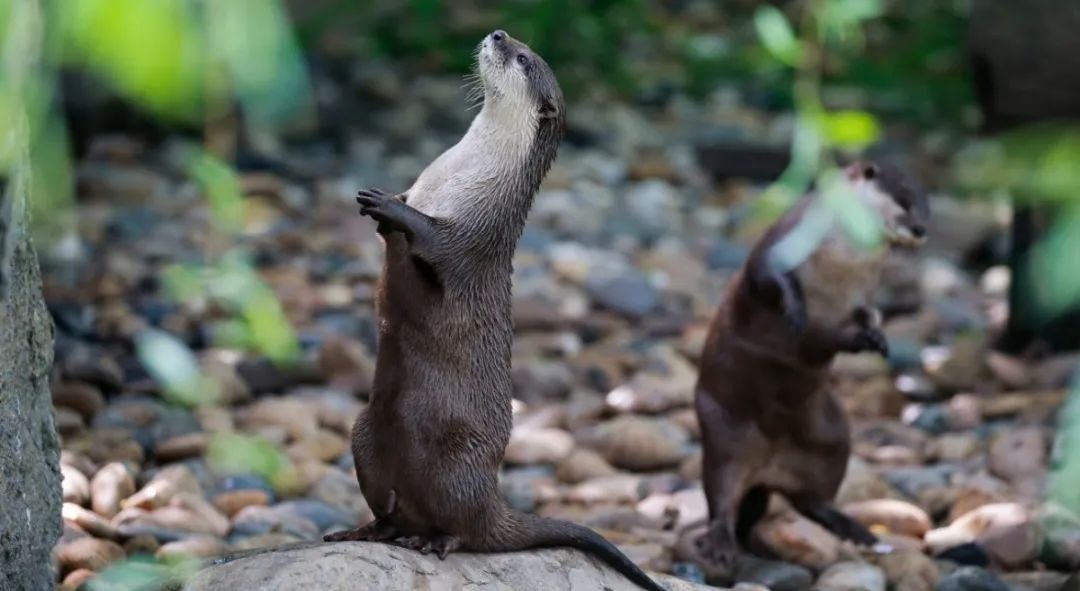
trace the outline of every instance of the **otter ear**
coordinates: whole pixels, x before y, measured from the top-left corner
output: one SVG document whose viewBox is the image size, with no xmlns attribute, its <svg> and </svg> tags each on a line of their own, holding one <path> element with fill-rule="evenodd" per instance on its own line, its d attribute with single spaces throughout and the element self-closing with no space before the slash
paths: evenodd
<svg viewBox="0 0 1080 591">
<path fill-rule="evenodd" d="M 557 109 L 551 101 L 547 100 L 543 100 L 539 108 L 539 115 L 541 119 L 549 119 L 557 117 Z"/>
</svg>

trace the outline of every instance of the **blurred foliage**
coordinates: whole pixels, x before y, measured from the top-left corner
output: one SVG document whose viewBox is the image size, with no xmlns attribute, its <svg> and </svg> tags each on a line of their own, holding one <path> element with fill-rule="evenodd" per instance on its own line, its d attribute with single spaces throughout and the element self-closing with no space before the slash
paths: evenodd
<svg viewBox="0 0 1080 591">
<path fill-rule="evenodd" d="M 290 459 L 269 442 L 261 438 L 234 433 L 219 433 L 211 441 L 207 455 L 209 466 L 218 473 L 229 474 L 257 474 L 265 479 L 280 493 L 293 490 L 299 481 L 297 469 Z"/>
<path fill-rule="evenodd" d="M 312 107 L 304 63 L 287 15 L 278 0 L 232 0 L 223 3 L 200 0 L 83 0 L 73 3 L 62 0 L 43 0 L 44 60 L 34 68 L 16 71 L 15 52 L 5 52 L 4 74 L 0 79 L 0 120 L 7 129 L 21 129 L 15 122 L 22 116 L 30 122 L 27 136 L 13 140 L 30 144 L 32 173 L 30 202 L 37 236 L 47 246 L 75 233 L 74 177 L 63 123 L 54 106 L 56 73 L 60 68 L 74 68 L 106 80 L 111 89 L 161 120 L 190 123 L 212 122 L 239 107 L 253 126 L 283 126 Z M 239 251 L 207 254 L 208 268 L 171 274 L 173 286 L 184 277 L 195 277 L 196 284 L 171 291 L 182 299 L 199 296 L 213 285 L 216 295 L 237 318 L 232 344 L 261 351 L 276 361 L 289 361 L 299 352 L 295 337 L 276 298 Z M 141 359 L 175 402 L 197 404 L 212 400 L 213 385 L 201 378 L 195 358 L 178 340 L 156 331 L 147 331 L 136 340 Z M 228 165 L 209 153 L 193 148 L 188 161 L 188 175 L 198 182 L 208 200 L 220 243 L 234 244 L 243 219 L 244 202 L 237 177 Z M 28 29 L 28 2 L 0 0 L 3 46 L 18 42 Z M 11 165 L 5 151 L 0 151 L 0 173 Z"/>
<path fill-rule="evenodd" d="M 782 175 L 755 204 L 757 217 L 767 222 L 777 217 L 812 187 L 822 195 L 800 222 L 772 251 L 773 263 L 781 273 L 796 267 L 817 248 L 831 227 L 840 226 L 857 245 L 871 249 L 881 243 L 882 231 L 880 219 L 859 199 L 845 182 L 833 158 L 836 152 L 857 153 L 879 139 L 880 127 L 875 116 L 866 111 L 848 110 L 829 111 L 823 101 L 823 81 L 827 65 L 834 55 L 840 58 L 865 51 L 864 28 L 882 13 L 878 0 L 818 0 L 807 3 L 800 17 L 801 27 L 799 35 L 783 13 L 769 5 L 759 8 L 753 19 L 761 44 L 775 61 L 792 70 L 797 123 L 791 146 L 792 161 Z"/>
<path fill-rule="evenodd" d="M 955 168 L 957 187 L 973 195 L 995 194 L 1019 204 L 1039 204 L 1050 205 L 1056 208 L 1049 232 L 1040 243 L 1034 246 L 1022 268 L 1026 276 L 1015 278 L 1025 284 L 1027 296 L 1023 299 L 1032 304 L 1035 313 L 1043 319 L 1049 319 L 1080 302 L 1080 275 L 1075 258 L 1080 249 L 1080 165 L 1080 127 L 1074 124 L 1049 123 L 1026 126 L 993 139 L 974 144 L 957 156 Z"/>
<path fill-rule="evenodd" d="M 792 69 L 799 48 L 785 22 L 785 13 L 802 14 L 806 1 L 769 3 L 751 0 L 662 2 L 658 0 L 511 0 L 504 2 L 425 0 L 372 0 L 362 5 L 342 0 L 317 2 L 318 9 L 300 10 L 298 25 L 307 44 L 312 45 L 335 31 L 352 42 L 360 56 L 380 56 L 396 62 L 417 62 L 441 70 L 468 71 L 476 45 L 485 33 L 500 27 L 528 44 L 552 65 L 569 97 L 608 88 L 640 98 L 659 98 L 678 88 L 699 99 L 722 87 L 739 86 L 769 106 L 782 109 L 794 105 Z M 967 3 L 959 0 L 835 0 L 816 7 L 821 41 L 858 44 L 863 51 L 831 54 L 821 73 L 838 101 L 892 115 L 910 117 L 925 123 L 953 123 L 971 101 L 964 52 Z M 754 43 L 759 34 L 765 44 Z"/>
<path fill-rule="evenodd" d="M 1048 495 L 1056 503 L 1069 509 L 1075 514 L 1080 515 L 1080 374 L 1074 377 L 1072 390 L 1064 408 L 1061 412 L 1059 428 L 1051 458 L 1051 474 Z"/>
<path fill-rule="evenodd" d="M 85 585 L 89 591 L 147 591 L 178 587 L 198 569 L 198 559 L 176 559 L 170 564 L 163 564 L 155 560 L 154 556 L 149 554 L 134 554 L 125 560 L 107 567 Z"/>
</svg>

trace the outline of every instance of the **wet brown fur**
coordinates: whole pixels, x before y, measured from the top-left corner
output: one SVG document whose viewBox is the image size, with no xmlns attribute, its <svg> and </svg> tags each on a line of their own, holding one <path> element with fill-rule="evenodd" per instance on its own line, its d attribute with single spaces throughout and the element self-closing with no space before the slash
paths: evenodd
<svg viewBox="0 0 1080 591">
<path fill-rule="evenodd" d="M 449 551 L 502 552 L 549 546 L 571 546 L 594 554 L 646 589 L 663 589 L 600 535 L 582 526 L 510 510 L 498 492 L 497 474 L 511 430 L 511 291 L 512 257 L 536 190 L 550 166 L 562 136 L 565 116 L 561 92 L 549 67 L 523 44 L 498 31 L 486 38 L 479 55 L 486 104 L 462 140 L 432 163 L 406 193 L 397 197 L 375 189 L 361 192 L 362 212 L 376 219 L 386 241 L 386 259 L 377 297 L 379 345 L 372 400 L 354 424 L 352 449 L 361 488 L 377 520 L 356 530 L 332 534 L 326 539 L 388 541 L 444 557 Z"/>
<path fill-rule="evenodd" d="M 800 512 L 846 538 L 870 544 L 875 538 L 863 527 L 830 506 L 845 472 L 850 449 L 848 420 L 829 386 L 829 366 L 837 353 L 867 350 L 887 352 L 873 300 L 886 250 L 860 251 L 848 243 L 839 230 L 831 231 L 805 260 L 789 271 L 776 270 L 769 254 L 807 215 L 818 197 L 812 194 L 804 198 L 769 228 L 752 251 L 746 265 L 731 279 L 713 319 L 701 359 L 694 404 L 704 439 L 703 480 L 710 514 L 707 532 L 698 540 L 697 549 L 713 573 L 730 574 L 740 545 L 745 543 L 750 527 L 765 512 L 770 491 L 783 494 Z M 924 193 L 892 169 L 882 169 L 873 164 L 856 163 L 844 171 L 857 179 L 871 165 L 876 187 L 893 202 L 870 200 L 882 216 L 890 216 L 891 230 L 921 238 L 928 213 Z"/>
</svg>

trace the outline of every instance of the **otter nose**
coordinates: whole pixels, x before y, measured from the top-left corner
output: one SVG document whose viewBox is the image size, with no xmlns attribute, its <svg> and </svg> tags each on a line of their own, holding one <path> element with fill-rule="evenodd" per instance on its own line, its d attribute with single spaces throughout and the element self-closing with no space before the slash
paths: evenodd
<svg viewBox="0 0 1080 591">
<path fill-rule="evenodd" d="M 502 30 L 497 30 L 490 34 L 493 41 L 500 42 L 504 40 L 507 36 L 506 32 Z"/>
</svg>

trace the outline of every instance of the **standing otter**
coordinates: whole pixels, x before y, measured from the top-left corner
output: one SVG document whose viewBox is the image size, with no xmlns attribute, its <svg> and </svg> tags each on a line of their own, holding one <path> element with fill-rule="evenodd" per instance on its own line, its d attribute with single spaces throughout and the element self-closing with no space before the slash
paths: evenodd
<svg viewBox="0 0 1080 591">
<path fill-rule="evenodd" d="M 783 493 L 797 510 L 840 535 L 860 543 L 873 543 L 876 539 L 865 528 L 830 506 L 846 470 L 850 447 L 848 422 L 828 383 L 830 363 L 838 352 L 872 351 L 888 353 L 873 297 L 888 248 L 859 249 L 834 222 L 819 196 L 812 192 L 781 217 L 759 240 L 744 267 L 733 277 L 714 317 L 701 358 L 695 406 L 703 437 L 703 481 L 709 508 L 709 527 L 695 543 L 703 558 L 719 573 L 730 574 L 740 543 L 745 543 L 751 527 L 764 513 L 770 491 Z M 911 247 L 923 241 L 929 211 L 925 192 L 893 168 L 860 161 L 844 169 L 841 182 L 879 218 L 888 244 Z M 813 228 L 821 232 L 815 246 Z"/>
<path fill-rule="evenodd" d="M 405 193 L 395 196 L 374 188 L 360 192 L 361 213 L 377 220 L 386 244 L 386 259 L 378 293 L 379 345 L 371 404 L 354 424 L 352 446 L 360 486 L 377 519 L 358 529 L 327 535 L 326 541 L 363 540 L 392 542 L 443 558 L 451 551 L 497 552 L 566 545 L 594 554 L 645 589 L 663 589 L 603 537 L 583 526 L 510 510 L 498 493 L 497 474 L 511 430 L 512 257 L 538 186 L 552 163 L 564 130 L 565 116 L 561 90 L 549 66 L 529 48 L 500 30 L 485 37 L 477 55 L 484 105 L 463 138 L 434 161 Z"/>
</svg>

